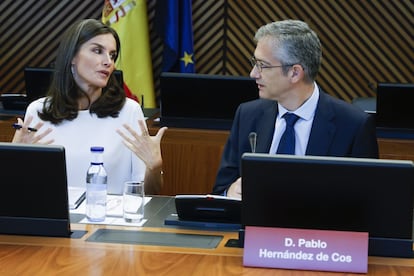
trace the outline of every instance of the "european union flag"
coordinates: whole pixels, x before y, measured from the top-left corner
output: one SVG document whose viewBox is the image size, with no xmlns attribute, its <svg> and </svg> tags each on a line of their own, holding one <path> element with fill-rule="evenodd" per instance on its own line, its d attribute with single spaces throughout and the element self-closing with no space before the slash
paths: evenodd
<svg viewBox="0 0 414 276">
<path fill-rule="evenodd" d="M 191 0 L 158 0 L 156 8 L 155 28 L 163 39 L 164 45 L 162 68 L 162 72 L 170 72 L 195 73 L 195 64 L 193 46 L 192 15 L 192 5 Z"/>
</svg>

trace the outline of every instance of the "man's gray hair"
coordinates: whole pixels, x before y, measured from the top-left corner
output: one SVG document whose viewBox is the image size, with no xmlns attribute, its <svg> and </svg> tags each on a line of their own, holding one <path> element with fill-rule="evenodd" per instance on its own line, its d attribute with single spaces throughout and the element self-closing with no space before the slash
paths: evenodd
<svg viewBox="0 0 414 276">
<path fill-rule="evenodd" d="M 284 20 L 274 22 L 264 25 L 258 29 L 255 35 L 255 40 L 258 41 L 264 38 L 270 38 L 274 48 L 274 57 L 281 61 L 281 65 L 296 64 L 300 64 L 303 68 L 305 72 L 305 80 L 308 82 L 313 82 L 317 75 L 320 67 L 322 56 L 322 46 L 316 33 L 311 29 L 307 23 L 297 20 Z M 282 68 L 286 74 L 289 69 L 289 67 Z"/>
</svg>

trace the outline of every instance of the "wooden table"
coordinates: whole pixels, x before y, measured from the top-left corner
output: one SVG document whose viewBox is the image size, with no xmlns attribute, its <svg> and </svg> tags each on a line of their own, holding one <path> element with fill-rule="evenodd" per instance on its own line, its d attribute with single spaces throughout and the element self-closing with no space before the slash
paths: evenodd
<svg viewBox="0 0 414 276">
<path fill-rule="evenodd" d="M 218 248 L 213 250 L 206 250 L 186 248 L 113 244 L 87 243 L 85 239 L 99 227 L 95 226 L 73 225 L 73 229 L 88 230 L 88 235 L 80 239 L 55 238 L 0 235 L 0 275 L 115 275 L 252 275 L 336 275 L 353 275 L 346 273 L 337 273 L 274 269 L 244 267 L 242 263 L 243 250 L 238 248 L 224 248 L 224 240 L 236 235 L 232 233 L 219 233 L 225 235 L 225 238 Z M 369 257 L 368 275 L 382 275 L 386 276 L 401 275 L 414 275 L 414 259 L 406 259 Z M 129 230 L 136 231 L 139 236 L 140 228 L 130 227 Z M 159 231 L 167 231 L 161 228 L 146 229 L 144 230 Z M 197 231 L 184 231 L 194 233 Z M 201 231 L 196 233 L 206 233 Z"/>
<path fill-rule="evenodd" d="M 292 275 L 353 275 L 348 273 L 337 273 L 310 271 L 243 267 L 243 249 L 239 248 L 226 246 L 228 239 L 238 239 L 238 232 L 228 231 L 187 229 L 163 225 L 163 218 L 173 209 L 171 200 L 159 209 L 155 208 L 144 227 L 137 227 L 106 225 L 98 225 L 75 223 L 71 224 L 72 230 L 86 231 L 88 232 L 80 238 L 39 237 L 31 236 L 0 235 L 0 275 L 109 275 L 252 275 Z M 211 249 L 155 245 L 149 245 L 109 242 L 99 242 L 87 240 L 100 229 L 107 229 L 127 231 L 133 231 L 138 235 L 144 231 L 160 233 L 176 233 L 206 235 L 219 235 L 223 237 L 216 248 Z M 407 259 L 376 257 L 369 257 L 368 275 L 382 275 L 386 276 L 401 275 L 414 275 L 414 259 Z M 150 202 L 156 200 L 170 200 L 167 197 L 155 197 Z M 80 217 L 73 221 L 80 221 Z"/>
</svg>

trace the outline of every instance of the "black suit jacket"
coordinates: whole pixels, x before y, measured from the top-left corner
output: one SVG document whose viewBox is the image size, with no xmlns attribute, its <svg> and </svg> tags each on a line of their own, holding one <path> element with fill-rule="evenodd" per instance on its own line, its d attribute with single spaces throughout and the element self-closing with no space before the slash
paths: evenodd
<svg viewBox="0 0 414 276">
<path fill-rule="evenodd" d="M 378 147 L 376 135 L 375 118 L 352 105 L 329 95 L 320 90 L 318 103 L 314 118 L 306 151 L 306 155 L 323 156 L 333 156 L 378 158 Z M 241 104 L 237 109 L 229 137 L 225 146 L 212 194 L 222 194 L 241 174 L 240 169 L 242 153 L 251 152 L 251 148 L 249 140 L 249 135 L 252 131 L 257 133 L 256 153 L 269 153 L 274 132 L 275 122 L 278 112 L 277 102 L 272 100 L 260 99 Z"/>
</svg>

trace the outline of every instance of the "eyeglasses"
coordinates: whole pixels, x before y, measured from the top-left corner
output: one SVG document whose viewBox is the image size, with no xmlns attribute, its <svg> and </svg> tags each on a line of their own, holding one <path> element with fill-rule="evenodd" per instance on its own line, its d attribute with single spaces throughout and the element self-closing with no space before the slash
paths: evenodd
<svg viewBox="0 0 414 276">
<path fill-rule="evenodd" d="M 260 62 L 262 61 L 257 61 L 255 57 L 254 56 L 250 58 L 250 62 L 252 66 L 253 67 L 257 66 L 256 67 L 260 73 L 261 73 L 263 69 L 270 68 L 287 67 L 292 66 L 295 64 L 281 65 L 275 65 L 277 66 L 269 65 L 265 65 Z"/>
</svg>

